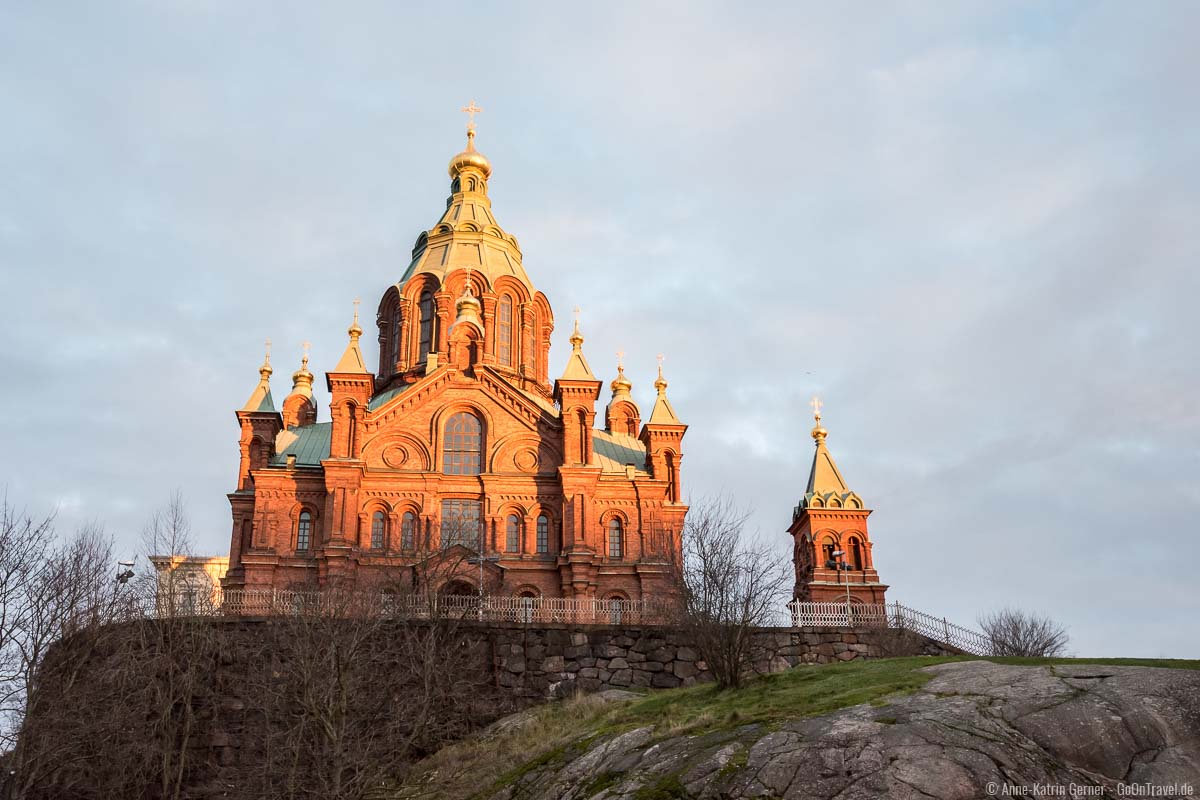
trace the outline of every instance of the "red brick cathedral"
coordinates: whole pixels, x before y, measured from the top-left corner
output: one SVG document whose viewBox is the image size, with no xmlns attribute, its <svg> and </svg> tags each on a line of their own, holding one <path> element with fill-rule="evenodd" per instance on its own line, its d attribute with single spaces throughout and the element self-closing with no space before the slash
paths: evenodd
<svg viewBox="0 0 1200 800">
<path fill-rule="evenodd" d="M 873 564 L 872 547 L 867 530 L 867 518 L 870 513 L 857 493 L 849 489 L 826 445 L 828 431 L 821 425 L 820 400 L 813 398 L 815 425 L 811 432 L 816 447 L 805 493 L 793 512 L 792 523 L 788 530 L 794 541 L 793 557 L 796 573 L 794 599 L 817 602 L 845 602 L 847 594 L 854 603 L 882 604 L 887 586 L 881 583 Z"/>
<path fill-rule="evenodd" d="M 517 239 L 498 225 L 487 193 L 492 164 L 474 148 L 474 126 L 468 126 L 468 147 L 449 162 L 450 197 L 438 223 L 417 237 L 409 266 L 399 281 L 383 290 L 377 311 L 378 371 L 366 367 L 357 311 L 341 361 L 326 374 L 332 419 L 319 422 L 306 355 L 280 410 L 271 399 L 269 358 L 260 369 L 261 381 L 237 416 L 241 429 L 238 485 L 230 495 L 233 525 L 226 589 L 315 588 L 345 580 L 359 582 L 402 576 L 417 583 L 422 564 L 457 559 L 477 566 L 453 572 L 453 591 L 475 592 L 482 572 L 485 591 L 508 595 L 637 599 L 666 589 L 667 571 L 685 515 L 680 482 L 681 441 L 686 430 L 667 398 L 660 365 L 654 409 L 644 423 L 620 364 L 599 428 L 596 421 L 602 386 L 584 357 L 577 318 L 565 369 L 551 382 L 550 337 L 555 325 L 551 304 L 526 273 Z"/>
</svg>

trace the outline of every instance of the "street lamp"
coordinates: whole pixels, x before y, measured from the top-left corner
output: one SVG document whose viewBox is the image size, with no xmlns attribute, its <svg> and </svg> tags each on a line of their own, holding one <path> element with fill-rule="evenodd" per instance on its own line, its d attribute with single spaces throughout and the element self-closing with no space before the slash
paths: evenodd
<svg viewBox="0 0 1200 800">
<path fill-rule="evenodd" d="M 471 563 L 478 560 L 480 570 L 478 587 L 479 605 L 478 615 L 481 622 L 483 618 L 484 593 L 483 591 L 484 575 L 484 566 L 485 562 L 498 563 L 501 559 L 500 555 L 490 556 L 485 556 L 480 554 L 473 558 L 468 558 L 466 562 Z"/>
<path fill-rule="evenodd" d="M 134 561 L 118 561 L 118 569 L 115 582 L 119 585 L 125 585 L 135 574 L 132 568 L 134 565 Z"/>
<path fill-rule="evenodd" d="M 846 553 L 842 550 L 834 550 L 831 555 L 836 559 L 835 564 L 839 572 L 839 581 L 841 580 L 842 574 L 850 568 L 843 558 Z M 850 591 L 849 576 L 847 575 L 845 580 L 846 588 L 847 625 L 851 627 L 851 598 Z"/>
</svg>

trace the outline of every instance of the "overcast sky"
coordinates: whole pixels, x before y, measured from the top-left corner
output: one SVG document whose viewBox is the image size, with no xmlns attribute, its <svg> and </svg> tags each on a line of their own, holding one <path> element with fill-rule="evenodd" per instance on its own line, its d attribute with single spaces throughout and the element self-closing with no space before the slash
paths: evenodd
<svg viewBox="0 0 1200 800">
<path fill-rule="evenodd" d="M 478 146 L 494 163 L 491 193 L 498 221 L 521 241 L 526 269 L 557 311 L 551 373 L 564 367 L 573 305 L 583 306 L 584 352 L 607 382 L 620 348 L 644 414 L 652 406 L 655 353 L 664 352 L 672 402 L 690 429 L 684 441 L 683 488 L 694 497 L 723 489 L 754 510 L 754 525 L 781 545 L 811 462 L 809 397 L 822 395 L 830 447 L 846 479 L 874 510 L 869 527 L 888 597 L 972 627 L 979 613 L 1008 603 L 1048 613 L 1068 625 L 1077 655 L 1199 656 L 1200 374 L 1197 369 L 1200 178 L 1200 5 L 1188 3 L 661 4 L 370 4 L 196 2 L 4 4 L 0 9 L 0 346 L 0 479 L 11 501 L 40 513 L 57 508 L 61 530 L 99 519 L 129 553 L 150 510 L 181 489 L 203 552 L 227 553 L 239 431 L 233 414 L 255 386 L 264 337 L 274 339 L 275 399 L 283 400 L 306 338 L 319 376 L 338 359 L 356 295 L 371 318 L 381 292 L 403 274 L 415 236 L 436 222 L 448 193 L 447 160 L 463 146 L 463 104 L 480 104 Z M 320 419 L 328 419 L 328 396 L 320 379 Z"/>
</svg>

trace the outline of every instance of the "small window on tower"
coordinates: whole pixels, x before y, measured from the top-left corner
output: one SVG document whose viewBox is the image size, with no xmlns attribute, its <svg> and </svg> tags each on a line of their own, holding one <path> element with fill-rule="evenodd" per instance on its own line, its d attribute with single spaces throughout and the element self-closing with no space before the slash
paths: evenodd
<svg viewBox="0 0 1200 800">
<path fill-rule="evenodd" d="M 419 361 L 425 361 L 428 354 L 432 349 L 434 320 L 432 292 L 426 291 L 421 294 L 419 302 Z"/>
<path fill-rule="evenodd" d="M 541 515 L 537 518 L 536 545 L 538 553 L 544 554 L 549 552 L 549 521 L 546 515 Z"/>
<path fill-rule="evenodd" d="M 822 546 L 824 557 L 824 565 L 826 569 L 837 569 L 837 562 L 834 553 L 837 549 L 835 544 L 832 539 L 826 539 Z"/>
<path fill-rule="evenodd" d="M 511 366 L 513 362 L 513 337 L 512 333 L 513 301 L 511 295 L 503 294 L 499 300 L 497 315 L 497 357 L 500 364 L 506 366 Z"/>
</svg>

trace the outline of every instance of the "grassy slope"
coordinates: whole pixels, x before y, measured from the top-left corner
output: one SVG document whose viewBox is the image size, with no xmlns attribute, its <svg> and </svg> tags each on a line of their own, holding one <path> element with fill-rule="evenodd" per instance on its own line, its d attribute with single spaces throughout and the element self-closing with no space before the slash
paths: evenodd
<svg viewBox="0 0 1200 800">
<path fill-rule="evenodd" d="M 534 767 L 562 758 L 597 735 L 654 724 L 658 738 L 732 728 L 755 723 L 768 726 L 790 719 L 820 714 L 863 703 L 883 704 L 886 696 L 916 691 L 933 677 L 919 668 L 971 658 L 965 657 L 919 657 L 858 661 L 802 668 L 755 679 L 738 690 L 720 691 L 708 684 L 679 689 L 653 691 L 638 699 L 606 704 L 585 696 L 532 709 L 521 726 L 451 745 L 418 765 L 398 796 L 403 798 L 434 797 L 460 800 L 477 796 L 486 797 L 494 787 L 508 783 Z M 1092 664 L 1200 669 L 1200 660 L 1156 659 L 1078 659 L 992 658 L 997 663 L 1031 666 L 1051 664 Z"/>
</svg>

